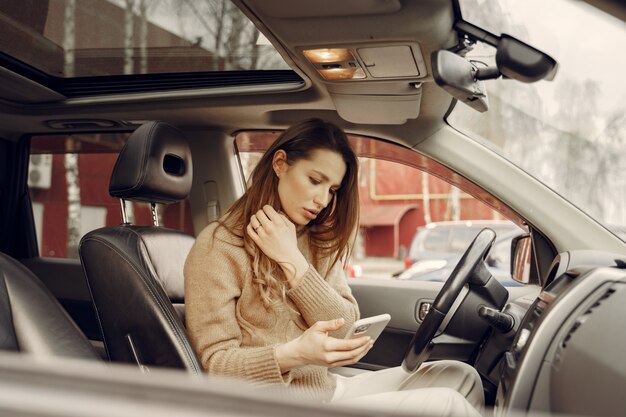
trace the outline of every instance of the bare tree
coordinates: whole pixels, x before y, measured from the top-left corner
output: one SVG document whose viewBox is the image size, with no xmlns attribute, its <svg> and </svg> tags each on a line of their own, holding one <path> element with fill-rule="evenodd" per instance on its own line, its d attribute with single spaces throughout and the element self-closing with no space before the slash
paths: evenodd
<svg viewBox="0 0 626 417">
<path fill-rule="evenodd" d="M 134 26 L 135 14 L 134 10 L 135 4 L 135 0 L 125 0 L 124 29 L 124 66 L 123 70 L 125 75 L 134 74 L 134 63 L 133 59 L 134 51 Z M 122 204 L 124 204 L 127 219 L 130 223 L 134 223 L 134 208 L 133 203 L 127 204 L 122 199 Z M 146 37 L 147 35 L 147 29 L 146 31 Z"/>
<path fill-rule="evenodd" d="M 560 140 L 565 160 L 561 166 L 563 179 L 561 191 L 575 204 L 579 204 L 592 212 L 596 216 L 603 217 L 602 199 L 597 199 L 592 187 L 598 187 L 599 183 L 594 184 L 594 177 L 606 175 L 598 170 L 605 170 L 609 167 L 601 165 L 601 155 L 604 151 L 605 144 L 592 140 L 594 130 L 595 121 L 599 114 L 597 103 L 599 92 L 599 88 L 596 82 L 591 80 L 586 80 L 582 83 L 577 80 L 565 79 L 557 97 L 558 109 L 554 117 L 559 126 L 563 128 Z"/>
<path fill-rule="evenodd" d="M 626 225 L 626 209 L 623 203 L 626 199 L 626 178 L 624 174 L 626 170 L 626 160 L 623 155 L 626 144 L 626 116 L 622 111 L 617 111 L 607 119 L 605 128 L 594 138 L 590 141 L 596 151 L 594 156 L 595 166 L 595 171 L 589 180 L 587 192 L 592 209 L 591 214 L 607 223 L 621 225 Z M 608 200 L 606 196 L 613 196 Z"/>
<path fill-rule="evenodd" d="M 79 177 L 78 156 L 74 147 L 72 138 L 68 137 L 66 141 L 66 153 L 64 157 L 64 162 L 67 192 L 68 207 L 67 226 L 67 244 L 66 248 L 68 257 L 74 258 L 78 258 L 78 246 L 81 236 L 81 203 Z M 76 0 L 66 0 L 64 13 L 65 17 L 63 46 L 64 52 L 64 72 L 66 77 L 73 77 L 75 72 L 75 18 Z"/>
<path fill-rule="evenodd" d="M 146 74 L 148 70 L 147 41 L 148 41 L 148 6 L 145 0 L 139 0 L 139 16 L 140 20 L 139 37 L 140 74 Z"/>
<path fill-rule="evenodd" d="M 423 200 L 422 198 L 424 217 L 424 224 L 428 224 L 432 222 L 430 208 L 429 179 L 430 175 L 424 171 L 421 172 L 422 180 L 422 192 Z"/>
<path fill-rule="evenodd" d="M 212 52 L 214 56 L 212 70 L 250 70 L 274 67 L 281 61 L 277 54 L 262 54 L 262 46 L 257 43 L 259 32 L 251 21 L 229 0 L 170 0 L 166 7 L 172 8 L 173 14 L 179 18 L 179 32 L 188 39 Z M 194 21 L 195 25 L 188 23 Z"/>
<path fill-rule="evenodd" d="M 460 220 L 461 214 L 460 196 L 460 192 L 458 188 L 451 186 L 450 191 L 448 195 L 447 206 L 445 216 L 446 220 L 453 220 L 457 221 Z"/>
<path fill-rule="evenodd" d="M 124 67 L 123 74 L 133 74 L 134 71 L 133 58 L 134 23 L 134 6 L 135 0 L 125 0 L 124 33 Z"/>
</svg>

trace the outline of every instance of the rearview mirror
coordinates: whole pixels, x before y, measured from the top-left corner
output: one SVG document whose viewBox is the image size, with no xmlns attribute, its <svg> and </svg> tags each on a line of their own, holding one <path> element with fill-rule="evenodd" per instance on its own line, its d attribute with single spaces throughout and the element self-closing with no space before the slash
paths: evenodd
<svg viewBox="0 0 626 417">
<path fill-rule="evenodd" d="M 502 33 L 498 42 L 495 60 L 498 69 L 503 76 L 523 82 L 528 83 L 545 79 L 551 81 L 554 77 L 558 66 L 556 61 L 548 55 L 513 37 Z"/>
<path fill-rule="evenodd" d="M 495 79 L 501 76 L 527 83 L 543 80 L 552 80 L 556 73 L 558 66 L 557 62 L 547 54 L 507 34 L 495 35 L 479 27 L 464 21 L 460 21 L 455 24 L 455 28 L 461 33 L 474 42 L 482 42 L 496 47 L 495 66 L 476 67 L 469 59 L 447 50 L 434 51 L 431 55 L 432 74 L 437 84 L 454 97 L 478 111 L 483 112 L 488 110 L 488 102 L 483 80 Z"/>
<path fill-rule="evenodd" d="M 513 238 L 511 245 L 511 273 L 512 279 L 524 285 L 530 283 L 530 281 L 532 246 L 531 238 L 529 234 L 523 234 Z"/>
<path fill-rule="evenodd" d="M 432 53 L 431 58 L 432 70 L 433 76 L 437 84 L 454 97 L 480 112 L 484 112 L 488 110 L 488 101 L 484 84 L 476 78 L 477 68 L 470 62 L 466 59 L 452 52 L 445 50 L 439 50 Z"/>
</svg>

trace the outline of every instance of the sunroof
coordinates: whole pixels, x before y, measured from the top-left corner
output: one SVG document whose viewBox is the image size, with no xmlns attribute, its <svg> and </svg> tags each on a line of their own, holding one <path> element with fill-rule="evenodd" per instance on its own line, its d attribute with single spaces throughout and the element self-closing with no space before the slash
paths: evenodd
<svg viewBox="0 0 626 417">
<path fill-rule="evenodd" d="M 2 52 L 51 76 L 64 78 L 154 74 L 224 71 L 277 70 L 290 69 L 283 59 L 242 12 L 228 0 L 1 0 L 0 5 L 0 47 Z"/>
</svg>

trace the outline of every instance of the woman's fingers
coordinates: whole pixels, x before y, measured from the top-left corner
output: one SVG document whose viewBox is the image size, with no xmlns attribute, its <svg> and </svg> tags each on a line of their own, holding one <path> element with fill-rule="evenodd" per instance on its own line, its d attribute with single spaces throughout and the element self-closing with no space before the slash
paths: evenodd
<svg viewBox="0 0 626 417">
<path fill-rule="evenodd" d="M 258 228 L 261 225 L 255 214 L 254 214 L 250 217 L 250 221 L 249 223 L 252 227 L 254 229 Z"/>
<path fill-rule="evenodd" d="M 262 227 L 267 227 L 271 225 L 271 221 L 263 209 L 261 209 L 255 213 L 256 218 L 260 223 Z"/>
<path fill-rule="evenodd" d="M 251 216 L 250 221 L 254 230 L 257 231 L 261 227 L 265 228 L 265 232 L 269 232 L 273 226 L 288 225 L 292 224 L 290 220 L 283 214 L 276 211 L 273 207 L 269 205 L 265 205 L 259 210 Z"/>
<path fill-rule="evenodd" d="M 289 225 L 293 225 L 293 223 L 289 218 L 288 216 L 281 212 L 277 214 L 279 215 L 279 216 L 285 224 Z"/>
<path fill-rule="evenodd" d="M 373 344 L 373 340 L 368 336 L 363 336 L 351 339 L 339 339 L 328 336 L 328 332 L 341 328 L 345 322 L 342 318 L 337 320 L 319 321 L 314 324 L 300 336 L 293 341 L 294 348 L 303 364 L 313 364 L 325 366 L 341 366 L 358 362 L 367 352 Z"/>
<path fill-rule="evenodd" d="M 338 319 L 323 321 L 318 321 L 311 326 L 317 331 L 320 332 L 331 332 L 337 330 L 343 326 L 345 322 L 344 318 L 338 318 Z"/>
<path fill-rule="evenodd" d="M 246 230 L 248 234 L 252 239 L 254 242 L 258 244 L 259 237 L 255 227 L 252 224 L 252 222 L 247 224 Z"/>
<path fill-rule="evenodd" d="M 268 205 L 264 205 L 260 211 L 264 213 L 270 221 L 275 222 L 282 222 L 282 219 L 280 215 L 272 206 Z"/>
<path fill-rule="evenodd" d="M 364 357 L 367 352 L 365 352 L 365 353 L 358 357 L 346 360 L 334 362 L 328 365 L 329 368 L 341 367 L 342 366 L 352 365 L 358 362 Z"/>
<path fill-rule="evenodd" d="M 284 214 L 275 210 L 272 206 L 268 205 L 264 205 L 256 214 L 258 215 L 260 220 L 267 218 L 271 222 L 277 224 L 282 224 L 291 225 L 293 224 L 289 218 Z"/>
<path fill-rule="evenodd" d="M 327 366 L 341 366 L 358 362 L 369 350 L 374 343 L 368 335 L 351 339 L 339 339 L 331 337 L 326 337 L 321 345 L 324 352 L 323 359 Z M 340 328 L 343 324 L 343 320 L 330 320 L 332 321 L 317 322 L 314 326 L 316 331 L 331 331 Z"/>
<path fill-rule="evenodd" d="M 324 345 L 324 349 L 329 352 L 334 351 L 352 351 L 360 348 L 367 345 L 371 340 L 371 338 L 367 336 L 351 339 L 339 339 L 330 337 L 326 340 Z"/>
<path fill-rule="evenodd" d="M 341 366 L 358 362 L 371 348 L 374 345 L 371 341 L 358 348 L 352 350 L 346 351 L 336 351 L 327 353 L 326 359 L 328 366 L 332 367 Z"/>
</svg>

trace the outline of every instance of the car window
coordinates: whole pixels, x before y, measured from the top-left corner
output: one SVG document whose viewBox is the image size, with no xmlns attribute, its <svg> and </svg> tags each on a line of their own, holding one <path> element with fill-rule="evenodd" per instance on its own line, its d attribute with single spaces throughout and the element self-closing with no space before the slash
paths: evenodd
<svg viewBox="0 0 626 417">
<path fill-rule="evenodd" d="M 481 229 L 479 228 L 470 228 L 464 229 L 452 230 L 450 242 L 449 246 L 449 250 L 453 252 L 460 252 L 464 251 L 476 236 Z"/>
<path fill-rule="evenodd" d="M 215 71 L 226 71 L 290 69 L 279 54 L 241 10 L 228 2 L 192 1 L 177 2 L 165 1 L 140 1 L 113 0 L 90 2 L 47 1 L 25 13 L 24 6 L 18 2 L 4 1 L 0 12 L 3 23 L 0 27 L 0 48 L 19 60 L 52 76 L 69 78 L 74 77 L 141 74 L 188 73 L 205 73 Z"/>
<path fill-rule="evenodd" d="M 459 179 L 458 175 L 413 150 L 369 138 L 350 136 L 350 141 L 358 155 L 360 163 L 359 180 L 360 216 L 359 232 L 356 240 L 352 258 L 346 268 L 349 278 L 395 279 L 401 277 L 410 281 L 429 280 L 444 281 L 454 265 L 451 256 L 463 253 L 482 227 L 490 227 L 497 231 L 518 229 L 517 225 L 507 217 L 521 224 L 521 220 L 505 206 L 467 180 Z M 262 154 L 278 136 L 279 132 L 241 132 L 234 138 L 244 176 L 247 180 Z M 405 275 L 410 268 L 417 269 L 418 273 Z M 453 179 L 458 187 L 450 184 Z M 428 262 L 427 267 L 418 264 Z"/>
<path fill-rule="evenodd" d="M 82 236 L 88 232 L 97 228 L 116 225 L 121 223 L 120 201 L 108 194 L 109 179 L 119 152 L 127 140 L 129 133 L 102 134 L 98 133 L 68 135 L 43 135 L 31 137 L 28 185 L 31 200 L 39 252 L 40 256 L 60 258 L 78 258 L 78 245 Z M 180 203 L 159 207 L 159 214 L 162 225 L 193 233 L 189 204 L 186 200 Z M 134 224 L 151 224 L 150 208 L 147 203 L 126 203 L 127 213 Z"/>
<path fill-rule="evenodd" d="M 424 235 L 423 242 L 421 246 L 422 250 L 429 251 L 440 252 L 444 252 L 448 251 L 449 245 L 449 240 L 450 230 L 435 229 L 433 230 L 428 230 Z"/>
<path fill-rule="evenodd" d="M 507 268 L 509 267 L 511 251 L 511 239 L 507 239 L 495 243 L 492 248 L 489 255 L 489 261 L 490 265 L 495 266 L 502 268 Z"/>
</svg>

